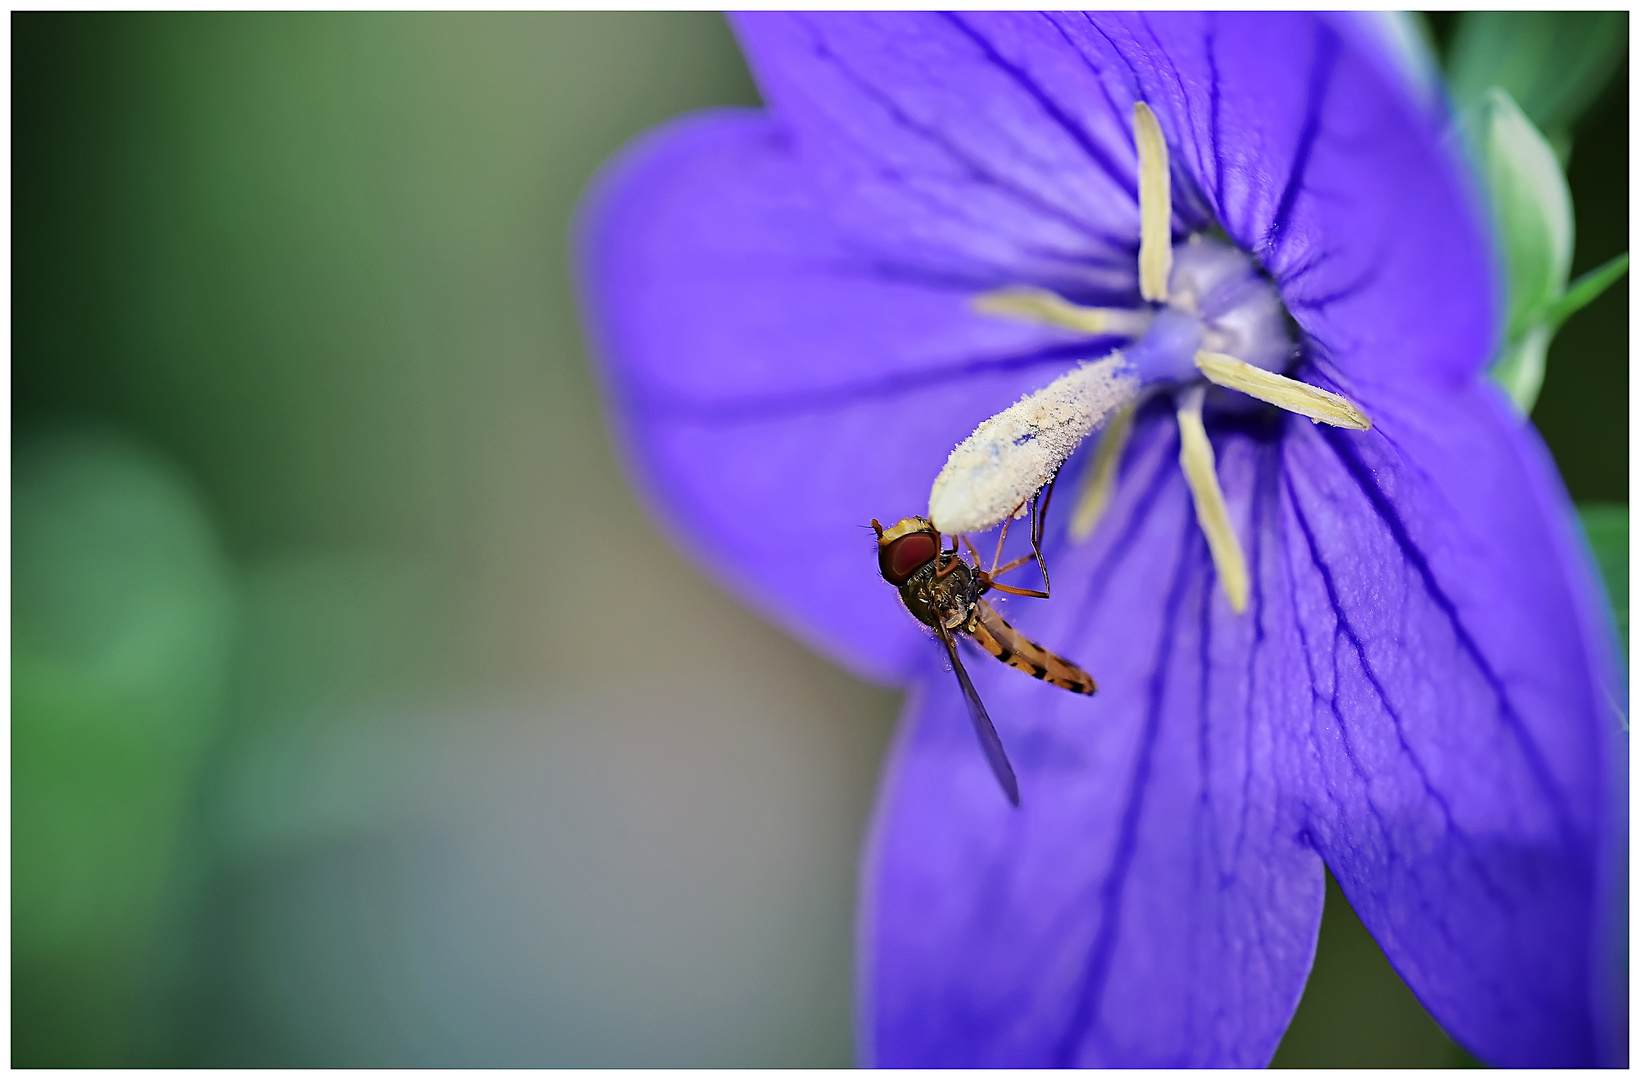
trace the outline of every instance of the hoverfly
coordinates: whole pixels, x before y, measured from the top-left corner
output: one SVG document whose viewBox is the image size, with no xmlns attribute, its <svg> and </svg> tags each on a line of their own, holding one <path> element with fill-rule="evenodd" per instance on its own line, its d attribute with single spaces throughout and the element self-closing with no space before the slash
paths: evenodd
<svg viewBox="0 0 1640 1080">
<path fill-rule="evenodd" d="M 978 553 L 964 536 L 973 564 L 963 561 L 955 539 L 946 551 L 940 533 L 927 517 L 907 517 L 886 529 L 875 519 L 871 520 L 878 539 L 879 570 L 886 581 L 897 587 L 906 609 L 920 622 L 934 630 L 945 649 L 963 693 L 969 715 L 991 769 L 1013 806 L 1019 803 L 1018 782 L 999 737 L 961 661 L 955 637 L 963 633 L 1001 661 L 1046 682 L 1077 693 L 1093 695 L 1096 683 L 1083 669 L 1035 643 L 1014 629 L 983 597 L 989 591 L 1045 598 L 1049 593 L 1000 584 L 994 577 L 1034 559 L 1040 568 L 1040 522 L 1033 499 L 1032 553 L 999 567 L 1006 521 L 991 570 L 985 570 Z"/>
</svg>

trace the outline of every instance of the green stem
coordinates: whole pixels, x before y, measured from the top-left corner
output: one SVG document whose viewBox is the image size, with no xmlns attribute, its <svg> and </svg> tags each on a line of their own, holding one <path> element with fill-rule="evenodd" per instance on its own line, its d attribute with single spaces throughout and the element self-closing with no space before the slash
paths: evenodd
<svg viewBox="0 0 1640 1080">
<path fill-rule="evenodd" d="M 1625 252 L 1581 276 L 1566 289 L 1561 296 L 1546 309 L 1542 320 L 1553 330 L 1558 330 L 1565 320 L 1594 300 L 1627 271 L 1630 256 Z"/>
</svg>

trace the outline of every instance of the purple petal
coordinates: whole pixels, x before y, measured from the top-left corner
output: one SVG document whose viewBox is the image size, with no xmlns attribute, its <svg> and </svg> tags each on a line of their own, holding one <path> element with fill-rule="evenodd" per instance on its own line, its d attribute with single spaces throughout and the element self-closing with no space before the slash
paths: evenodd
<svg viewBox="0 0 1640 1080">
<path fill-rule="evenodd" d="M 761 85 L 840 221 L 855 234 L 931 263 L 954 256 L 1011 272 L 1016 280 L 1074 289 L 1051 253 L 1093 257 L 1103 251 L 1130 253 L 1137 230 L 1130 108 L 1142 98 L 1156 111 L 1172 151 L 1183 204 L 1201 206 L 1180 227 L 1217 222 L 1274 275 L 1295 318 L 1338 368 L 1353 380 L 1451 379 L 1477 371 L 1491 355 L 1496 285 L 1484 217 L 1437 116 L 1358 21 L 1303 14 L 873 14 L 743 15 L 737 24 Z"/>
<path fill-rule="evenodd" d="M 929 485 L 950 449 L 981 421 L 1076 361 L 1108 350 L 1066 332 L 974 315 L 968 304 L 980 287 L 957 265 L 943 275 L 890 264 L 840 238 L 774 125 L 755 112 L 719 112 L 681 121 L 639 140 L 606 169 L 584 210 L 579 241 L 585 304 L 620 443 L 641 487 L 678 539 L 748 602 L 822 651 L 880 678 L 903 678 L 923 642 L 894 591 L 876 575 L 871 518 L 892 520 L 925 511 Z"/>
<path fill-rule="evenodd" d="M 877 817 L 867 900 L 873 921 L 862 942 L 865 1053 L 883 1065 L 1259 1065 L 1267 1062 L 1305 978 L 1321 901 L 1313 851 L 1324 857 L 1392 961 L 1438 1020 L 1481 1057 L 1501 1064 L 1592 1063 L 1600 976 L 1598 861 L 1618 730 L 1616 669 L 1593 584 L 1567 525 L 1569 507 L 1542 450 L 1484 384 L 1431 401 L 1375 400 L 1379 429 L 1365 437 L 1287 420 L 1284 438 L 1220 437 L 1220 474 L 1255 574 L 1249 613 L 1227 613 L 1172 461 L 1177 449 L 1165 417 L 1147 424 L 1105 529 L 1086 550 L 1049 536 L 1055 600 L 1017 603 L 1010 616 L 1030 635 L 1087 666 L 1102 686 L 1091 702 L 1033 682 L 978 655 L 970 667 L 1019 771 L 1023 810 L 1013 815 L 993 789 L 947 674 L 932 674 L 910 716 Z"/>
<path fill-rule="evenodd" d="M 791 132 L 813 183 L 825 190 L 832 213 L 856 236 L 928 266 L 958 260 L 992 268 L 1001 280 L 1055 285 L 1073 294 L 1089 290 L 1115 292 L 1136 300 L 1137 168 L 1128 118 L 1051 24 L 1035 18 L 929 13 L 761 13 L 738 16 L 736 26 L 766 99 Z"/>
<path fill-rule="evenodd" d="M 1607 756 L 1620 725 L 1614 655 L 1589 572 L 1570 528 L 1570 507 L 1542 447 L 1484 383 L 1458 391 L 1375 402 L 1376 432 L 1360 437 L 1293 423 L 1284 444 L 1279 534 L 1284 563 L 1264 584 L 1286 591 L 1287 621 L 1302 628 L 1301 664 L 1313 681 L 1313 699 L 1288 709 L 1299 754 L 1287 783 L 1305 796 L 1311 838 L 1390 960 L 1444 1027 L 1483 1059 L 1501 1066 L 1594 1064 L 1592 1002 L 1597 855 L 1612 764 Z"/>
<path fill-rule="evenodd" d="M 1177 437 L 1166 421 L 1142 429 L 1111 517 L 1123 523 L 1086 547 L 1054 550 L 1054 600 L 1013 602 L 1007 614 L 1036 639 L 1086 665 L 1102 686 L 1091 700 L 1046 686 L 974 652 L 969 667 L 1019 771 L 1022 809 L 1010 810 L 984 766 L 949 674 L 932 674 L 910 707 L 873 832 L 861 947 L 861 1057 L 882 1066 L 1259 1066 L 1267 1063 L 1296 1005 L 1312 959 L 1323 898 L 1321 864 L 1304 835 L 1299 803 L 1283 798 L 1277 778 L 1294 767 L 1268 704 L 1301 693 L 1284 632 L 1259 611 L 1233 616 L 1223 600 L 1176 465 Z M 1243 517 L 1254 489 L 1274 490 L 1276 452 L 1241 439 L 1221 460 Z"/>
</svg>

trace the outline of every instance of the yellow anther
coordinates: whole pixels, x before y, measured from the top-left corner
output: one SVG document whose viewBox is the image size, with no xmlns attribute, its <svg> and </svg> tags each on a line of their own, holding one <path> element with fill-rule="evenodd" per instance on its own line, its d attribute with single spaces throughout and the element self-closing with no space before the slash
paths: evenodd
<svg viewBox="0 0 1640 1080">
<path fill-rule="evenodd" d="M 1113 335 L 1135 338 L 1141 337 L 1148 328 L 1152 317 L 1145 311 L 1086 307 L 1074 304 L 1048 290 L 1030 286 L 1020 286 L 1001 289 L 974 297 L 974 309 L 985 315 L 1008 317 L 1080 331 L 1092 335 Z"/>
<path fill-rule="evenodd" d="M 1074 541 L 1081 542 L 1089 538 L 1108 507 L 1114 492 L 1118 466 L 1132 430 L 1137 407 L 1129 404 L 1117 411 L 1110 420 L 1102 433 L 1093 462 L 1084 475 L 1069 530 Z"/>
<path fill-rule="evenodd" d="M 1144 300 L 1164 303 L 1168 297 L 1168 283 L 1172 266 L 1171 207 L 1170 178 L 1167 147 L 1155 115 L 1145 102 L 1135 102 L 1133 113 L 1134 135 L 1139 167 L 1138 187 L 1141 225 L 1139 264 L 1140 293 Z"/>
<path fill-rule="evenodd" d="M 1250 581 L 1244 554 L 1231 522 L 1225 498 L 1217 478 L 1215 456 L 1202 421 L 1202 404 L 1206 388 L 1198 384 L 1183 391 L 1178 400 L 1177 417 L 1181 437 L 1180 460 L 1193 500 L 1198 521 L 1207 541 L 1221 585 L 1232 610 L 1239 614 L 1246 610 Z"/>
<path fill-rule="evenodd" d="M 1209 380 L 1218 385 L 1241 392 L 1286 410 L 1335 426 L 1365 431 L 1371 427 L 1370 419 L 1356 406 L 1345 398 L 1310 385 L 1245 363 L 1228 355 L 1200 350 L 1195 356 L 1195 364 Z"/>
</svg>

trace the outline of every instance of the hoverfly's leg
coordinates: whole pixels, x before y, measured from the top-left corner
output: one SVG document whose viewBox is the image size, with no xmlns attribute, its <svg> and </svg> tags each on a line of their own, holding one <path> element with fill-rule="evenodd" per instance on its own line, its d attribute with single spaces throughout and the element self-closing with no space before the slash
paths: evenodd
<svg viewBox="0 0 1640 1080">
<path fill-rule="evenodd" d="M 1048 598 L 1049 594 L 1044 591 L 1024 589 L 997 583 L 993 580 L 989 582 L 989 589 L 1010 595 L 1035 598 Z"/>
<path fill-rule="evenodd" d="M 1026 505 L 1023 501 L 1003 519 L 998 539 L 996 551 L 992 561 L 992 567 L 987 573 L 993 577 L 998 571 L 996 566 L 1000 563 L 1004 545 L 1009 527 L 1016 514 Z"/>
<path fill-rule="evenodd" d="M 1040 495 L 1040 507 L 1033 496 L 1033 513 L 1031 543 L 1033 553 L 1044 581 L 1044 597 L 1051 591 L 1051 586 L 1047 569 L 1041 553 L 1041 543 L 1045 530 L 1045 522 L 1058 474 L 1057 470 Z"/>
<path fill-rule="evenodd" d="M 1040 507 L 1033 519 L 1033 545 L 1039 545 L 1045 533 L 1045 524 L 1058 476 L 1057 470 L 1040 493 L 1041 499 Z"/>
<path fill-rule="evenodd" d="M 991 576 L 995 577 L 1033 561 L 1036 557 L 1034 553 L 1030 553 L 1019 557 L 997 568 L 993 571 Z"/>
<path fill-rule="evenodd" d="M 1057 473 L 1048 484 L 1031 499 L 1031 515 L 1032 519 L 1031 538 L 1032 552 L 1000 565 L 1000 544 L 997 558 L 987 576 L 993 581 L 998 576 L 1034 560 L 1038 566 L 1044 581 L 1044 591 L 1025 590 L 997 585 L 992 586 L 1004 592 L 1048 598 L 1051 589 L 1045 564 L 1041 555 L 1040 546 L 1045 526 L 1045 517 L 1057 477 Z"/>
<path fill-rule="evenodd" d="M 940 580 L 952 573 L 960 559 L 958 558 L 959 552 L 958 541 L 956 537 L 952 537 L 952 547 L 948 552 L 942 549 L 940 534 L 935 533 L 937 547 L 941 547 L 940 553 L 937 557 L 938 563 L 935 576 L 936 580 Z"/>
<path fill-rule="evenodd" d="M 993 587 L 993 575 L 984 569 L 982 556 L 964 534 L 962 541 L 967 548 L 973 563 L 973 574 L 980 584 L 980 589 L 982 593 Z"/>
</svg>

